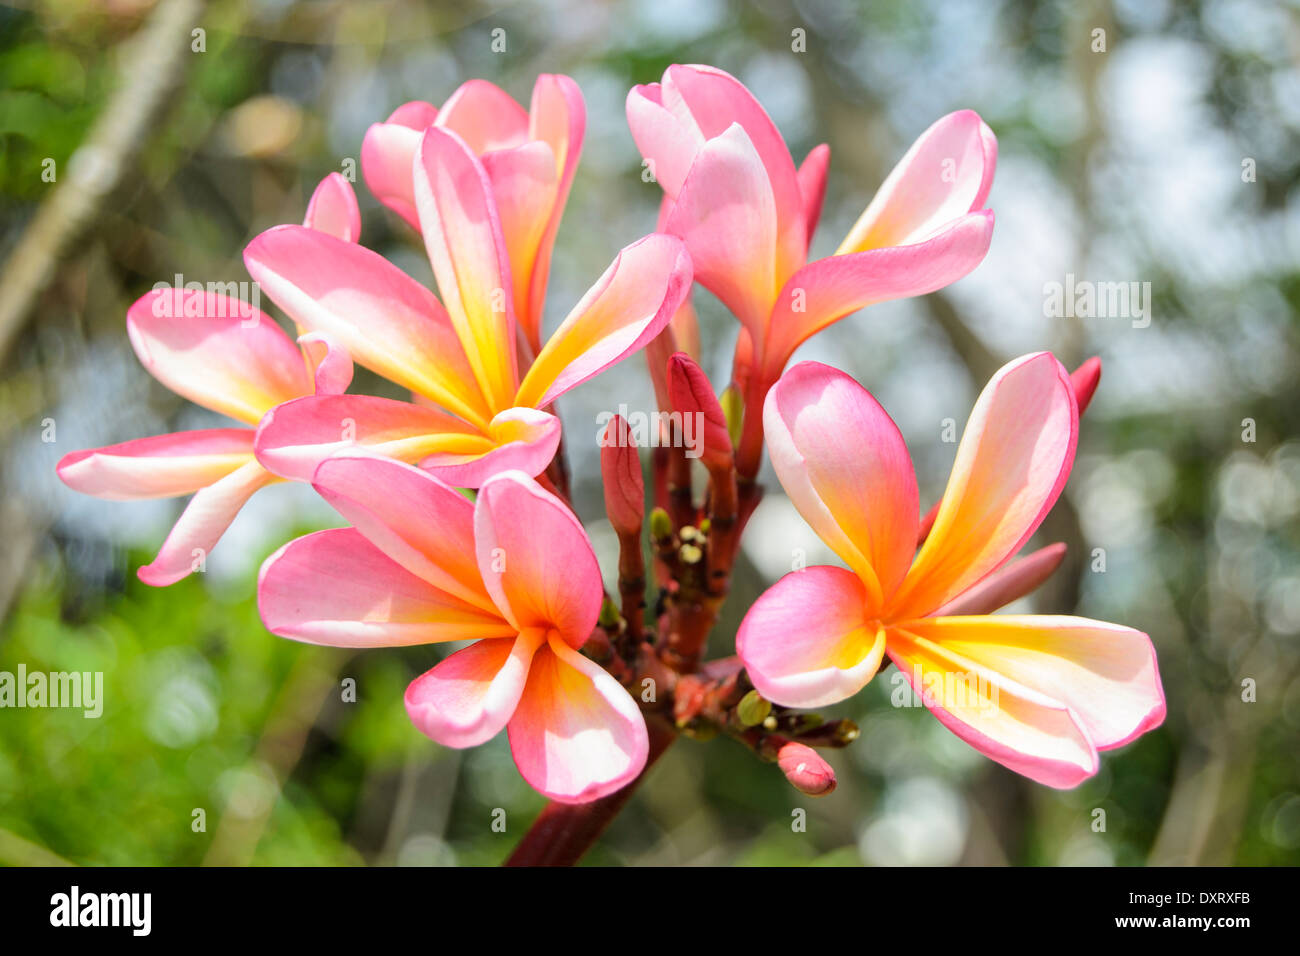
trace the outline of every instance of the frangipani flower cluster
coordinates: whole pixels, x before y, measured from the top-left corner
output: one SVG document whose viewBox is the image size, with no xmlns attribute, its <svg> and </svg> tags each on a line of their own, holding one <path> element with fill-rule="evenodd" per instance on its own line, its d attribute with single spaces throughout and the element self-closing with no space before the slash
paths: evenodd
<svg viewBox="0 0 1300 956">
<path fill-rule="evenodd" d="M 1036 588 L 1061 562 L 1060 544 L 1016 559 L 1063 489 L 1073 460 L 1079 416 L 1100 374 L 1095 359 L 1071 377 L 1048 352 L 1023 356 L 997 373 L 972 412 L 947 491 L 932 517 L 921 518 L 916 479 L 899 430 L 865 389 L 830 366 L 787 363 L 807 337 L 866 304 L 934 291 L 975 269 L 990 245 L 994 215 L 987 208 L 997 141 L 973 111 L 942 117 L 909 149 L 833 257 L 807 262 L 825 190 L 830 150 L 820 145 L 797 167 L 771 119 L 738 80 L 712 67 L 675 66 L 627 98 L 632 137 L 665 193 L 658 230 L 627 246 L 549 335 L 543 320 L 549 265 L 582 147 L 586 116 L 578 86 L 566 76 L 540 76 L 527 110 L 490 82 L 468 81 L 442 107 L 408 102 L 369 130 L 362 145 L 362 174 L 375 197 L 413 228 L 431 263 L 437 294 L 361 244 L 361 213 L 352 185 L 335 173 L 318 185 L 300 225 L 277 225 L 250 241 L 243 260 L 260 288 L 298 330 L 297 345 L 269 315 L 211 293 L 157 289 L 128 310 L 128 334 L 143 364 L 175 392 L 242 425 L 150 438 L 66 456 L 58 473 L 72 488 L 114 499 L 195 494 L 142 581 L 167 585 L 196 570 L 251 493 L 277 480 L 306 482 L 349 523 L 288 542 L 264 563 L 258 584 L 260 614 L 273 634 L 313 644 L 360 648 L 465 642 L 409 684 L 404 703 L 414 725 L 445 747 L 474 747 L 505 730 L 522 777 L 560 805 L 619 797 L 678 733 L 722 732 L 778 765 L 793 785 L 814 796 L 835 790 L 834 770 L 813 748 L 845 746 L 858 734 L 851 722 L 806 720 L 795 712 L 848 698 L 892 660 L 946 726 L 994 760 L 1049 786 L 1072 786 L 1098 770 L 1098 755 L 1159 724 L 1165 708 L 1151 640 L 1132 629 L 1077 618 L 990 613 Z M 625 420 L 612 415 L 600 441 L 605 503 L 620 542 L 617 598 L 606 594 L 591 544 L 569 501 L 556 399 L 644 347 L 660 405 L 699 422 L 697 448 L 655 448 L 649 520 L 641 461 Z M 807 522 L 848 566 L 804 569 L 780 580 L 747 611 L 731 658 L 701 659 L 726 595 L 739 540 L 753 506 L 764 435 L 777 476 Z M 701 370 L 689 291 L 694 280 L 712 291 L 740 322 L 729 398 Z M 410 400 L 349 393 L 354 362 L 397 385 Z M 950 676 L 975 676 L 976 697 L 954 701 L 936 689 Z M 709 478 L 703 500 L 694 497 L 690 461 L 698 456 Z M 653 567 L 641 550 L 648 529 Z"/>
</svg>

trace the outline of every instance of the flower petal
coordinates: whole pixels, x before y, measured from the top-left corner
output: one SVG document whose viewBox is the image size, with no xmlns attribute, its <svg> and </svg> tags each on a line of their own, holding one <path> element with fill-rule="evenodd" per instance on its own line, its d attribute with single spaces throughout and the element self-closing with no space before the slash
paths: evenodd
<svg viewBox="0 0 1300 956">
<path fill-rule="evenodd" d="M 557 416 L 531 408 L 514 407 L 498 413 L 490 423 L 487 435 L 478 439 L 486 445 L 481 450 L 461 451 L 451 447 L 434 451 L 419 462 L 420 467 L 433 473 L 446 482 L 457 487 L 478 488 L 496 473 L 509 470 L 518 471 L 532 477 L 544 472 L 558 451 L 561 435 L 561 423 Z"/>
<path fill-rule="evenodd" d="M 1059 567 L 1066 553 L 1066 546 L 1062 543 L 1054 543 L 1013 561 L 994 571 L 973 587 L 935 611 L 933 617 L 945 617 L 984 614 L 989 614 L 1033 592 Z"/>
<path fill-rule="evenodd" d="M 65 484 L 79 492 L 111 500 L 169 497 L 192 493 L 219 480 L 250 461 L 253 450 L 253 430 L 244 428 L 224 428 L 171 433 L 68 454 L 60 460 L 56 471 Z"/>
<path fill-rule="evenodd" d="M 974 111 L 964 109 L 941 118 L 919 137 L 889 176 L 842 244 L 837 255 L 915 243 L 928 238 L 965 214 L 982 209 L 990 188 L 996 164 L 997 146 L 995 135 Z"/>
<path fill-rule="evenodd" d="M 518 320 L 534 349 L 540 349 L 541 299 L 536 313 L 532 312 L 532 290 L 539 269 L 549 269 L 549 247 L 545 263 L 541 261 L 541 253 L 558 199 L 560 185 L 557 177 L 556 160 L 550 146 L 545 142 L 533 141 L 522 146 L 485 155 L 482 162 L 491 183 L 509 259 L 513 284 L 513 298 Z M 545 274 L 541 278 L 543 292 L 545 287 Z"/>
<path fill-rule="evenodd" d="M 771 341 L 764 354 L 766 375 L 769 381 L 777 377 L 796 348 L 815 333 L 863 307 L 890 300 L 927 294 L 963 278 L 983 261 L 991 242 L 994 218 L 990 210 L 959 218 L 947 228 L 924 242 L 829 257 L 812 263 L 795 272 L 777 296 L 771 318 Z"/>
<path fill-rule="evenodd" d="M 535 83 L 529 110 L 529 138 L 548 143 L 556 165 L 557 187 L 548 224 L 538 246 L 527 299 L 516 297 L 518 317 L 530 339 L 534 352 L 540 350 L 541 328 L 553 246 L 581 152 L 585 134 L 586 118 L 585 104 L 579 87 L 570 77 L 558 74 L 541 74 Z"/>
<path fill-rule="evenodd" d="M 265 561 L 259 574 L 258 595 L 259 610 L 267 628 L 279 636 L 308 643 L 340 647 L 380 647 L 510 636 L 515 632 L 498 614 L 474 607 L 429 584 L 389 558 L 355 528 L 339 528 L 317 532 L 291 541 Z"/>
<path fill-rule="evenodd" d="M 311 332 L 298 337 L 298 342 L 313 370 L 315 393 L 319 395 L 343 394 L 350 384 L 354 373 L 354 366 L 351 357 L 333 337 L 325 333 Z"/>
<path fill-rule="evenodd" d="M 916 478 L 904 440 L 896 425 L 870 394 L 845 373 L 819 363 L 806 362 L 796 365 L 779 380 L 766 399 L 763 419 L 771 459 L 779 480 L 806 522 L 863 579 L 869 608 L 879 613 L 906 576 L 915 547 L 919 505 Z"/>
<path fill-rule="evenodd" d="M 1071 616 L 982 615 L 918 619 L 902 625 L 908 632 L 931 641 L 993 673 L 1000 674 L 1066 705 L 1098 751 L 1121 746 L 1162 723 L 1166 709 L 1154 648 L 1148 636 L 1132 628 Z"/>
<path fill-rule="evenodd" d="M 772 189 L 758 155 L 741 125 L 735 124 L 702 146 L 668 217 L 666 231 L 683 239 L 691 255 L 695 280 L 715 294 L 759 342 L 764 341 L 768 318 L 779 288 L 776 257 L 777 221 Z"/>
<path fill-rule="evenodd" d="M 316 188 L 309 203 L 304 221 L 304 226 L 319 230 L 342 240 L 355 243 L 359 241 L 361 225 L 359 206 L 353 188 L 340 173 L 334 172 L 325 177 Z"/>
<path fill-rule="evenodd" d="M 432 399 L 445 408 L 484 427 L 491 417 L 448 317 L 431 292 L 382 257 L 365 248 L 304 227 L 288 225 L 273 228 L 256 237 L 245 250 L 246 267 L 271 298 L 303 327 L 332 335 L 358 363 L 396 383 Z"/>
<path fill-rule="evenodd" d="M 395 122 L 391 117 L 389 122 L 372 124 L 364 135 L 361 152 L 362 174 L 369 189 L 380 201 L 418 231 L 419 218 L 415 203 L 412 170 L 413 159 L 420 142 L 424 128 Z"/>
<path fill-rule="evenodd" d="M 497 605 L 493 603 L 475 564 L 473 516 L 474 506 L 457 491 L 420 469 L 387 459 L 367 457 L 333 457 L 321 462 L 313 478 L 313 486 L 322 497 L 388 557 L 415 575 L 471 605 L 496 614 Z"/>
<path fill-rule="evenodd" d="M 480 489 L 474 508 L 474 533 L 479 572 L 498 609 L 519 629 L 532 628 L 553 629 L 573 647 L 582 647 L 595 625 L 604 593 L 600 572 L 588 537 L 570 508 L 520 472 L 505 472 L 492 477 Z"/>
<path fill-rule="evenodd" d="M 927 707 L 947 728 L 987 757 L 1035 781 L 1059 789 L 1072 788 L 1099 770 L 1098 751 L 1066 704 L 997 673 L 930 640 L 897 628 L 889 629 L 887 654 Z"/>
<path fill-rule="evenodd" d="M 463 748 L 476 746 L 494 737 L 512 717 L 523 693 L 535 652 L 545 642 L 544 633 L 528 632 L 515 637 L 480 641 L 453 654 L 410 683 L 405 695 L 405 705 L 412 722 L 425 734 L 444 746 Z"/>
<path fill-rule="evenodd" d="M 481 391 L 493 412 L 509 407 L 518 383 L 515 344 L 515 322 L 511 267 L 489 175 L 463 139 L 435 126 L 426 131 L 415 160 L 415 194 L 426 248 L 447 313 Z M 505 179 L 507 161 L 500 166 Z M 448 114 L 445 107 L 439 119 Z"/>
<path fill-rule="evenodd" d="M 378 454 L 411 464 L 437 452 L 479 455 L 491 449 L 493 444 L 475 428 L 442 411 L 418 404 L 365 395 L 316 395 L 284 403 L 267 414 L 259 426 L 253 448 L 262 464 L 280 477 L 310 482 L 317 466 L 328 457 L 365 447 Z"/>
<path fill-rule="evenodd" d="M 482 79 L 472 79 L 462 84 L 443 105 L 433 125 L 455 132 L 477 156 L 491 151 L 514 148 L 526 141 L 529 129 L 529 116 L 520 104 L 498 86 Z"/>
<path fill-rule="evenodd" d="M 310 393 L 312 386 L 301 354 L 281 328 L 257 308 L 227 296 L 206 291 L 164 288 L 150 291 L 132 304 L 127 313 L 127 329 L 132 346 L 147 371 L 174 392 L 202 406 L 253 425 L 275 404 Z"/>
<path fill-rule="evenodd" d="M 797 175 L 802 198 L 806 232 L 809 246 L 820 218 L 824 200 L 830 157 L 830 150 L 828 144 L 820 144 L 810 152 L 798 169 Z"/>
<path fill-rule="evenodd" d="M 925 616 L 974 585 L 1018 551 L 1042 521 L 1064 487 L 1074 459 L 1078 424 L 1077 409 L 1069 374 L 1050 353 L 1042 352 L 1017 358 L 998 371 L 984 389 L 968 421 L 934 524 L 892 606 L 894 619 Z"/>
<path fill-rule="evenodd" d="M 562 394 L 643 347 L 666 326 L 691 288 L 691 261 L 681 240 L 656 232 L 624 248 L 604 274 L 588 292 L 550 338 L 535 360 L 517 393 L 513 404 L 544 409 Z"/>
<path fill-rule="evenodd" d="M 137 570 L 140 581 L 152 586 L 163 586 L 171 584 L 202 568 L 207 557 L 248 499 L 259 489 L 278 480 L 253 460 L 248 462 L 212 484 L 199 490 L 189 502 L 169 534 L 154 561 Z"/>
<path fill-rule="evenodd" d="M 642 714 L 628 692 L 603 669 L 553 636 L 533 659 L 524 691 L 508 727 L 512 754 L 522 776 L 535 789 L 551 799 L 565 803 L 586 803 L 617 791 L 637 777 L 645 766 L 649 747 L 647 728 Z"/>
<path fill-rule="evenodd" d="M 758 692 L 776 704 L 791 707 L 821 707 L 849 698 L 868 683 L 879 668 L 885 649 L 885 633 L 868 619 L 865 606 L 867 594 L 860 580 L 851 572 L 837 567 L 816 566 L 787 574 L 758 598 L 742 621 L 736 639 L 737 652 Z"/>
</svg>

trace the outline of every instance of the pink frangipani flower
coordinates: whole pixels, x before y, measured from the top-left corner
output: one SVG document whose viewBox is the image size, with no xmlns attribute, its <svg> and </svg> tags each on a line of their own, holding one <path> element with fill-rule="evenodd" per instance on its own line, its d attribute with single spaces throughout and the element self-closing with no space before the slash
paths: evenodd
<svg viewBox="0 0 1300 956">
<path fill-rule="evenodd" d="M 530 785 L 555 801 L 588 802 L 618 789 L 638 775 L 647 760 L 648 733 L 638 706 L 621 684 L 579 651 L 595 628 L 604 591 L 596 559 L 583 528 L 565 505 L 522 472 L 503 472 L 486 481 L 472 502 L 425 470 L 382 458 L 337 456 L 321 463 L 314 474 L 314 488 L 354 526 L 318 532 L 292 541 L 266 561 L 259 577 L 259 605 L 266 627 L 280 636 L 321 645 L 372 647 L 473 640 L 411 683 L 405 697 L 409 717 L 424 734 L 449 747 L 475 747 L 506 728 L 517 767 Z"/>
<path fill-rule="evenodd" d="M 932 292 L 962 278 L 981 262 L 991 242 L 993 212 L 984 208 L 996 165 L 996 138 L 974 111 L 958 111 L 940 119 L 921 135 L 893 171 L 833 256 L 807 264 L 809 245 L 821 211 L 829 159 L 828 146 L 817 146 L 798 168 L 776 126 L 750 92 L 730 74 L 708 66 L 676 65 L 667 68 L 660 83 L 634 87 L 626 102 L 632 135 L 665 193 L 661 230 L 683 237 L 694 262 L 695 277 L 734 313 L 744 327 L 736 352 L 736 379 L 757 407 L 800 343 L 833 322 L 870 304 Z M 760 434 L 756 427 L 747 431 L 740 453 L 740 470 L 751 475 L 757 468 Z"/>
<path fill-rule="evenodd" d="M 543 308 L 553 244 L 582 148 L 586 118 L 584 101 L 576 83 L 568 76 L 543 74 L 535 82 L 529 110 L 525 111 L 509 94 L 487 81 L 476 78 L 461 85 L 439 110 L 427 102 L 415 101 L 402 105 L 383 123 L 373 124 L 366 133 L 361 152 L 362 173 L 373 194 L 417 230 L 422 228 L 412 164 L 425 130 L 434 126 L 455 132 L 482 162 L 496 196 L 502 230 L 513 274 L 513 297 L 520 327 L 534 355 L 539 349 Z"/>
<path fill-rule="evenodd" d="M 532 359 L 528 343 L 518 338 L 512 270 L 515 256 L 503 230 L 506 198 L 468 142 L 446 127 L 432 126 L 423 132 L 412 157 L 415 208 L 442 300 L 376 253 L 316 229 L 282 225 L 258 236 L 245 250 L 245 264 L 267 294 L 302 327 L 329 333 L 346 347 L 356 362 L 415 393 L 415 403 L 365 396 L 312 397 L 280 406 L 262 423 L 255 445 L 259 461 L 280 476 L 307 481 L 322 458 L 364 445 L 381 454 L 432 469 L 457 486 L 475 488 L 495 472 L 514 469 L 536 476 L 548 466 L 559 443 L 559 420 L 546 410 L 560 395 L 644 346 L 668 323 L 690 287 L 692 269 L 682 241 L 675 237 L 654 233 L 626 247 Z"/>
<path fill-rule="evenodd" d="M 57 474 L 71 489 L 115 501 L 194 494 L 153 562 L 137 570 L 140 580 L 157 587 L 177 582 L 199 568 L 247 500 L 259 489 L 279 479 L 256 462 L 253 446 L 256 425 L 275 405 L 307 395 L 327 396 L 343 392 L 352 381 L 352 359 L 327 335 L 317 332 L 300 335 L 297 347 L 273 320 L 252 305 L 212 291 L 165 288 L 146 293 L 127 310 L 127 326 L 130 343 L 144 367 L 172 391 L 208 409 L 244 423 L 245 427 L 214 428 L 166 434 L 68 454 L 57 465 Z M 317 188 L 306 219 L 310 228 L 319 215 L 318 228 L 360 232 L 355 196 L 342 176 L 332 173 Z"/>
<path fill-rule="evenodd" d="M 1165 705 L 1153 647 L 1147 635 L 1128 627 L 1068 616 L 988 615 L 998 603 L 1019 596 L 1057 556 L 1046 550 L 1008 565 L 1052 507 L 1067 480 L 1075 452 L 1078 412 L 1070 377 L 1050 352 L 1017 358 L 994 375 L 972 411 L 932 529 L 917 553 L 918 487 L 906 446 L 895 424 L 867 391 L 843 373 L 819 363 L 801 362 L 784 375 L 766 398 L 764 417 L 771 458 L 779 480 L 806 521 L 850 568 L 820 566 L 788 574 L 761 596 L 741 623 L 737 649 L 759 693 L 786 707 L 817 707 L 843 700 L 864 687 L 888 656 L 942 723 L 986 756 L 1039 782 L 1059 788 L 1073 787 L 1099 770 L 1098 751 L 1121 746 L 1163 722 Z"/>
</svg>

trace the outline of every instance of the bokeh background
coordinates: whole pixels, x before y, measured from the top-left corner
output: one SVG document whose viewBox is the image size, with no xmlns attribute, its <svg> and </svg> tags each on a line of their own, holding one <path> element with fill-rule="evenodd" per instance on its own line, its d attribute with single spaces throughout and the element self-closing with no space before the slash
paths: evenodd
<svg viewBox="0 0 1300 956">
<path fill-rule="evenodd" d="M 71 450 L 215 422 L 149 378 L 128 348 L 125 307 L 159 280 L 246 281 L 240 250 L 262 228 L 299 220 L 316 181 L 358 157 L 364 129 L 410 98 L 441 103 L 464 78 L 487 77 L 525 102 L 538 71 L 574 75 L 588 100 L 588 138 L 557 244 L 546 322 L 552 328 L 622 246 L 653 228 L 659 188 L 646 182 L 622 112 L 626 91 L 674 62 L 709 62 L 735 73 L 762 99 L 799 159 L 818 142 L 832 145 L 829 192 L 813 255 L 830 253 L 913 137 L 950 109 L 976 108 L 999 136 L 994 246 L 978 271 L 938 295 L 876 307 L 833 326 L 799 353 L 840 365 L 873 390 L 906 434 L 927 500 L 939 495 L 956 447 L 941 438 L 945 418 L 962 424 L 981 385 L 1006 358 L 1046 347 L 1071 366 L 1096 353 L 1106 368 L 1068 489 L 1038 539 L 1068 542 L 1068 563 L 1027 606 L 1127 623 L 1153 635 L 1170 708 L 1164 727 L 1103 761 L 1099 776 L 1070 793 L 1041 788 L 979 757 L 922 710 L 892 708 L 887 676 L 832 713 L 858 719 L 863 738 L 832 757 L 841 786 L 825 800 L 799 796 L 775 769 L 726 739 L 674 745 L 589 859 L 619 864 L 1293 864 L 1300 861 L 1300 359 L 1300 10 L 1257 0 L 762 2 L 687 0 L 528 3 L 133 0 L 59 0 L 0 8 L 0 669 L 103 671 L 106 703 L 98 721 L 67 710 L 0 710 L 0 864 L 496 864 L 543 803 L 518 779 L 503 738 L 467 753 L 441 749 L 411 727 L 400 702 L 406 682 L 439 659 L 436 647 L 349 653 L 283 642 L 260 626 L 253 587 L 259 562 L 292 535 L 337 522 L 305 487 L 280 486 L 260 492 L 210 558 L 206 573 L 159 591 L 136 581 L 183 502 L 110 503 L 75 495 L 55 480 L 55 462 Z M 562 401 L 579 509 L 608 569 L 615 555 L 595 478 L 597 412 L 653 407 L 644 362 L 637 357 Z M 789 567 L 791 548 L 828 560 L 766 471 L 769 494 L 751 524 L 730 607 L 713 645 L 723 655 L 746 603 Z M 1044 285 L 1077 279 L 1152 283 L 1151 322 L 1047 317 Z M 358 175 L 364 242 L 427 282 L 432 274 L 411 232 L 369 195 Z M 725 383 L 737 324 L 699 291 L 706 370 Z M 493 809 L 506 810 L 506 833 L 492 830 Z M 791 829 L 795 809 L 807 810 L 806 833 Z M 343 700 L 343 679 L 356 680 L 357 701 Z"/>
</svg>

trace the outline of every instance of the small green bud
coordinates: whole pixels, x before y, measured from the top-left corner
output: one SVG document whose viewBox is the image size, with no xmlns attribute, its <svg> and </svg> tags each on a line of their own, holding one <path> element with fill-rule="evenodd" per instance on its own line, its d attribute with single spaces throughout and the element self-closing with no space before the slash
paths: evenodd
<svg viewBox="0 0 1300 956">
<path fill-rule="evenodd" d="M 725 418 L 729 437 L 733 447 L 737 447 L 740 443 L 742 423 L 744 410 L 744 402 L 741 394 L 734 386 L 729 385 L 722 393 L 719 399 Z"/>
<path fill-rule="evenodd" d="M 667 512 L 662 508 L 657 507 L 651 511 L 650 520 L 650 532 L 652 539 L 659 540 L 671 537 L 672 533 L 672 522 Z"/>
<path fill-rule="evenodd" d="M 762 723 L 769 715 L 771 711 L 771 703 L 759 694 L 757 690 L 751 690 L 742 699 L 737 708 L 737 715 L 743 726 L 750 727 Z"/>
<path fill-rule="evenodd" d="M 617 629 L 620 617 L 619 612 L 612 600 L 607 597 L 603 600 L 601 607 L 598 620 L 599 626 L 606 630 L 613 630 Z"/>
</svg>

